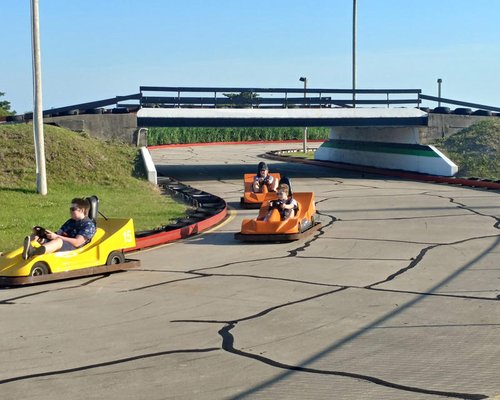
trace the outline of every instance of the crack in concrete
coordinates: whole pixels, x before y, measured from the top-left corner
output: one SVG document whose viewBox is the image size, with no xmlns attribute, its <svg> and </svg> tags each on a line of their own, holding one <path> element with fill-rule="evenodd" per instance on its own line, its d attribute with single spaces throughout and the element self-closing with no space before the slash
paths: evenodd
<svg viewBox="0 0 500 400">
<path fill-rule="evenodd" d="M 480 394 L 462 393 L 427 389 L 394 383 L 372 376 L 342 371 L 326 370 L 287 364 L 282 363 L 260 355 L 242 351 L 234 347 L 234 338 L 230 331 L 236 326 L 237 322 L 227 323 L 227 325 L 219 330 L 219 334 L 222 338 L 222 349 L 233 354 L 258 361 L 276 368 L 285 369 L 288 373 L 295 372 L 301 372 L 324 375 L 328 375 L 344 377 L 365 381 L 396 390 L 433 395 L 439 396 L 473 400 L 486 399 L 488 396 Z M 249 395 L 259 391 L 260 387 L 243 392 L 230 398 L 232 399 L 243 399 Z"/>
<path fill-rule="evenodd" d="M 482 213 L 476 210 L 471 207 L 457 201 L 452 197 L 434 194 L 427 192 L 423 194 L 432 197 L 436 197 L 448 200 L 451 203 L 457 205 L 457 207 L 468 211 L 471 213 L 484 217 L 488 217 L 493 219 L 497 222 L 492 226 L 496 229 L 500 229 L 500 218 L 496 216 Z"/>
<path fill-rule="evenodd" d="M 461 214 L 451 214 L 431 215 L 419 216 L 407 217 L 403 217 L 381 218 L 369 218 L 339 219 L 338 220 L 343 222 L 347 222 L 370 221 L 390 221 L 405 220 L 428 219 L 445 218 L 452 217 L 469 216 L 469 213 L 465 213 Z"/>
<path fill-rule="evenodd" d="M 0 305 L 8 305 L 19 304 L 14 301 L 25 298 L 37 296 L 42 294 L 55 292 L 70 289 L 87 286 L 99 280 L 104 279 L 111 275 L 108 273 L 91 279 L 87 281 L 80 284 L 54 289 L 49 289 L 23 295 L 11 298 L 0 300 Z M 10 288 L 10 290 L 15 289 L 21 289 L 19 288 Z"/>
<path fill-rule="evenodd" d="M 426 254 L 431 250 L 438 247 L 454 245 L 460 244 L 475 240 L 490 238 L 494 238 L 496 237 L 500 239 L 500 235 L 486 235 L 482 236 L 464 239 L 453 242 L 447 243 L 434 244 L 429 246 L 422 249 L 417 256 L 413 259 L 409 265 L 403 268 L 381 281 L 369 285 L 365 288 L 370 288 L 390 281 L 410 270 L 416 267 L 423 259 Z"/>
<path fill-rule="evenodd" d="M 127 363 L 140 360 L 175 354 L 203 353 L 215 351 L 220 351 L 220 348 L 212 347 L 211 348 L 191 349 L 179 349 L 145 354 L 109 361 L 81 366 L 72 368 L 49 371 L 18 376 L 0 380 L 0 385 L 18 381 L 22 381 L 32 379 L 51 376 L 55 376 L 73 373 L 88 370 Z"/>
<path fill-rule="evenodd" d="M 287 307 L 313 300 L 329 295 L 338 293 L 347 289 L 347 287 L 343 287 L 338 289 L 322 293 L 298 300 L 271 307 L 254 314 L 241 318 L 228 321 L 220 320 L 172 320 L 173 323 L 193 323 L 226 324 L 218 332 L 222 339 L 222 349 L 232 354 L 258 361 L 277 368 L 284 369 L 286 374 L 297 372 L 302 372 L 325 375 L 330 375 L 362 380 L 386 387 L 402 391 L 463 399 L 478 400 L 487 398 L 487 396 L 480 394 L 461 393 L 448 391 L 440 391 L 399 384 L 391 382 L 372 376 L 342 371 L 324 370 L 302 366 L 286 364 L 277 361 L 270 358 L 236 349 L 234 346 L 234 337 L 230 332 L 238 323 L 254 319 L 259 318 L 281 308 Z M 230 398 L 233 399 L 242 399 L 249 395 L 258 391 L 273 382 L 276 378 L 272 378 L 271 380 L 251 389 Z M 376 322 L 352 335 L 344 340 L 352 340 L 377 324 L 382 322 L 385 318 L 380 318 Z M 313 356 L 301 364 L 306 365 L 315 360 L 318 356 Z"/>
</svg>

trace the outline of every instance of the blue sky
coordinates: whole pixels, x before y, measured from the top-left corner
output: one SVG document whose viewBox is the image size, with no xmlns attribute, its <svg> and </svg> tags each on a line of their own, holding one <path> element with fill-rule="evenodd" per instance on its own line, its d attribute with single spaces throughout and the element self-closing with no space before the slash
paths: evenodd
<svg viewBox="0 0 500 400">
<path fill-rule="evenodd" d="M 42 52 L 43 109 L 136 93 L 141 85 L 174 86 L 302 87 L 299 77 L 305 75 L 311 88 L 350 88 L 352 84 L 352 0 L 94 0 L 39 0 Z M 443 78 L 442 91 L 443 97 L 500 107 L 500 0 L 357 0 L 357 88 L 417 88 L 430 95 L 437 95 L 437 78 Z M 19 114 L 32 109 L 32 82 L 30 0 L 0 0 L 0 31 L 4 39 L 0 65 L 0 91 Z"/>
</svg>

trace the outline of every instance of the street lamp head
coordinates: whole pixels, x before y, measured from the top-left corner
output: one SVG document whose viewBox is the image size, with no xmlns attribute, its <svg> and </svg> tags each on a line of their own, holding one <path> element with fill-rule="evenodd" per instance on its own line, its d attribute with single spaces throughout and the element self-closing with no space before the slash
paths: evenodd
<svg viewBox="0 0 500 400">
<path fill-rule="evenodd" d="M 299 81 L 304 82 L 308 81 L 307 80 L 307 78 L 305 77 L 301 77 L 300 76 Z"/>
<path fill-rule="evenodd" d="M 437 81 L 437 83 L 442 83 L 442 79 L 440 78 L 438 78 Z"/>
</svg>

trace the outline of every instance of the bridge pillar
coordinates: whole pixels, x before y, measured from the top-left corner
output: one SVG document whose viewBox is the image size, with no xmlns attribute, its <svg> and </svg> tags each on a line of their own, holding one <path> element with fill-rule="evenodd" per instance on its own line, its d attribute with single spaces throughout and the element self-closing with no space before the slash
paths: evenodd
<svg viewBox="0 0 500 400">
<path fill-rule="evenodd" d="M 315 153 L 315 159 L 382 168 L 402 170 L 444 176 L 453 176 L 458 170 L 457 166 L 434 146 L 420 144 L 428 127 L 418 126 L 392 126 L 362 127 L 336 126 L 331 128 L 329 140 L 323 143 Z"/>
</svg>

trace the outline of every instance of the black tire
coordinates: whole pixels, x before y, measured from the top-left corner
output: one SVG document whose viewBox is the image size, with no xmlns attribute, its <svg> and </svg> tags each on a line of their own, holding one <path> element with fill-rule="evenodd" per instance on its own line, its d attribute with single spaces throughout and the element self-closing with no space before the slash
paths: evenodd
<svg viewBox="0 0 500 400">
<path fill-rule="evenodd" d="M 460 115 L 470 115 L 472 112 L 473 111 L 469 108 L 456 108 L 453 112 L 453 114 Z"/>
<path fill-rule="evenodd" d="M 488 110 L 477 110 L 473 112 L 472 115 L 481 116 L 492 116 L 492 112 Z"/>
<path fill-rule="evenodd" d="M 48 265 L 42 262 L 36 262 L 32 267 L 31 269 L 30 276 L 38 276 L 45 275 L 49 274 L 49 270 Z"/>
<path fill-rule="evenodd" d="M 121 264 L 125 262 L 125 257 L 122 251 L 114 251 L 109 254 L 106 263 L 106 265 L 110 265 Z"/>
<path fill-rule="evenodd" d="M 116 107 L 118 108 L 113 108 L 112 110 L 112 114 L 124 114 L 128 113 L 128 109 L 126 108 L 120 107 Z"/>
<path fill-rule="evenodd" d="M 78 111 L 77 109 L 74 109 L 70 110 L 59 112 L 59 116 L 69 116 L 78 115 Z"/>
<path fill-rule="evenodd" d="M 103 112 L 102 108 L 93 108 L 91 109 L 87 109 L 80 111 L 80 114 L 102 114 Z"/>
<path fill-rule="evenodd" d="M 433 113 L 446 114 L 450 114 L 451 111 L 449 107 L 437 107 L 432 110 Z"/>
</svg>

